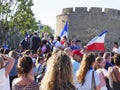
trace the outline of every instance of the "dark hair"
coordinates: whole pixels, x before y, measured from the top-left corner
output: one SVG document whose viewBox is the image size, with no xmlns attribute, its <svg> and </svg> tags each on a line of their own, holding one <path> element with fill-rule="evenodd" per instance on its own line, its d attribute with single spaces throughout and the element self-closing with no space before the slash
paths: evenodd
<svg viewBox="0 0 120 90">
<path fill-rule="evenodd" d="M 21 58 L 19 58 L 17 66 L 18 76 L 22 76 L 26 77 L 28 73 L 29 73 L 32 68 L 33 64 L 32 59 L 27 55 L 22 56 Z"/>
<path fill-rule="evenodd" d="M 4 49 L 4 52 L 2 53 L 7 54 L 11 51 L 8 49 Z"/>
<path fill-rule="evenodd" d="M 56 38 L 59 42 L 61 40 L 60 36 L 56 36 Z"/>
<path fill-rule="evenodd" d="M 118 42 L 114 42 L 114 44 L 118 45 Z"/>
<path fill-rule="evenodd" d="M 31 53 L 33 54 L 37 53 L 33 50 L 31 50 Z"/>
<path fill-rule="evenodd" d="M 54 40 L 54 37 L 52 36 L 50 36 L 50 39 Z"/>
<path fill-rule="evenodd" d="M 5 48 L 0 48 L 0 53 L 2 53 L 3 55 L 4 49 Z"/>
<path fill-rule="evenodd" d="M 37 53 L 39 57 L 40 56 L 41 58 L 42 54 L 42 49 L 40 47 L 37 49 Z"/>
<path fill-rule="evenodd" d="M 41 41 L 42 45 L 44 44 L 47 44 L 47 40 L 43 40 Z"/>
<path fill-rule="evenodd" d="M 43 61 L 43 57 L 37 57 L 35 65 L 37 65 L 42 59 Z"/>
<path fill-rule="evenodd" d="M 35 32 L 34 31 L 34 35 L 37 35 L 39 33 Z"/>
<path fill-rule="evenodd" d="M 62 37 L 67 40 L 67 37 L 65 36 Z"/>
<path fill-rule="evenodd" d="M 76 40 L 76 42 L 81 42 L 81 40 Z"/>
<path fill-rule="evenodd" d="M 120 54 L 115 54 L 114 57 L 114 61 L 115 65 L 120 66 Z"/>
<path fill-rule="evenodd" d="M 52 56 L 52 52 L 48 52 L 50 53 L 45 54 L 45 61 L 46 61 Z"/>
<path fill-rule="evenodd" d="M 45 51 L 46 54 L 52 51 L 51 50 L 51 49 L 49 45 L 46 45 L 46 53 Z"/>
</svg>

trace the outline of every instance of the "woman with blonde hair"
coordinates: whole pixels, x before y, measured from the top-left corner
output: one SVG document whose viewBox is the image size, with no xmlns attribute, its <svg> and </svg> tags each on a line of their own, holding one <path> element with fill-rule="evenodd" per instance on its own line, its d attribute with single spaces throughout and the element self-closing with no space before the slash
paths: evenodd
<svg viewBox="0 0 120 90">
<path fill-rule="evenodd" d="M 97 73 L 95 72 L 93 68 L 95 63 L 95 56 L 91 53 L 86 53 L 85 55 L 84 53 L 83 59 L 82 59 L 80 67 L 77 73 L 77 78 L 78 82 L 76 86 L 78 90 L 95 90 L 93 89 L 97 90 L 100 90 L 99 85 L 100 81 L 99 81 Z"/>
<path fill-rule="evenodd" d="M 101 57 L 97 57 L 95 61 L 95 67 L 96 71 L 98 74 L 100 81 L 100 90 L 108 90 L 106 84 L 105 78 L 109 77 L 108 76 L 108 73 L 106 69 L 104 68 L 105 66 L 105 60 Z"/>
<path fill-rule="evenodd" d="M 3 54 L 0 54 L 0 90 L 10 90 L 9 79 L 9 74 L 14 64 L 14 60 L 15 61 L 13 58 Z"/>
<path fill-rule="evenodd" d="M 9 74 L 10 86 L 11 89 L 12 87 L 12 82 L 16 77 L 17 79 L 17 68 L 18 58 L 18 54 L 15 50 L 11 50 L 13 51 L 10 51 L 8 55 L 11 57 L 12 57 L 16 60 L 15 61 L 14 65 Z"/>
<path fill-rule="evenodd" d="M 56 50 L 49 59 L 47 63 L 46 73 L 45 74 L 41 82 L 40 90 L 75 90 L 74 84 L 73 83 L 72 68 L 70 59 L 64 52 L 60 50 Z"/>
</svg>

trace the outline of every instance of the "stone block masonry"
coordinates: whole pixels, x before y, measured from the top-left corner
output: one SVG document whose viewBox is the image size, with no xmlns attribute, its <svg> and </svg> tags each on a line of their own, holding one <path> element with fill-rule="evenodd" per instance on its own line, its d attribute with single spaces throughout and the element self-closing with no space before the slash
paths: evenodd
<svg viewBox="0 0 120 90">
<path fill-rule="evenodd" d="M 56 16 L 56 29 L 55 34 L 58 35 L 59 35 L 64 26 L 66 21 L 68 21 L 68 38 L 74 38 L 79 39 L 84 43 L 86 43 L 94 37 L 102 32 L 102 31 L 107 30 L 108 30 L 108 34 L 106 36 L 105 42 L 106 48 L 112 48 L 112 45 L 114 41 L 118 41 L 120 45 L 120 10 L 114 9 L 105 8 L 103 11 L 102 8 L 94 7 L 89 8 L 89 9 L 86 7 L 76 7 L 75 9 L 73 8 L 64 8 L 61 14 Z"/>
</svg>

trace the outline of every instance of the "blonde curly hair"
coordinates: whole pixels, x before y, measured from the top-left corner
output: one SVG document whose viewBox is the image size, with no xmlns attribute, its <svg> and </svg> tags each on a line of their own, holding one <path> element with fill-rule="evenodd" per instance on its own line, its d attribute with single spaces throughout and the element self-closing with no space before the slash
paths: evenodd
<svg viewBox="0 0 120 90">
<path fill-rule="evenodd" d="M 59 50 L 58 50 L 54 52 L 53 53 L 51 57 L 50 57 L 47 63 L 47 70 L 44 77 L 43 78 L 41 82 L 40 90 L 42 89 L 43 90 L 75 90 L 74 84 L 73 81 L 72 71 L 72 67 L 70 59 L 63 51 Z"/>
</svg>

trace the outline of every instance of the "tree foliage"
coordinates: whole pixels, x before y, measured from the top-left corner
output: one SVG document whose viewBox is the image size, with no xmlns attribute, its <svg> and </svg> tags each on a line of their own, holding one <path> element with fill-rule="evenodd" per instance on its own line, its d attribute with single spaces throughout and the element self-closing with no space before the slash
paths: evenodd
<svg viewBox="0 0 120 90">
<path fill-rule="evenodd" d="M 45 25 L 41 31 L 40 29 L 40 36 L 41 38 L 43 34 L 46 33 L 49 35 L 47 36 L 53 36 L 54 32 L 54 30 L 50 27 L 47 25 Z"/>
<path fill-rule="evenodd" d="M 4 39 L 5 37 L 6 36 L 2 34 L 4 33 L 8 36 L 7 37 L 10 35 L 14 35 L 13 34 L 21 32 L 19 33 L 23 34 L 28 31 L 32 31 L 31 32 L 38 29 L 38 27 L 36 21 L 34 17 L 34 15 L 31 9 L 31 8 L 33 5 L 33 1 L 31 0 L 17 0 L 13 3 L 14 2 L 7 2 L 7 0 L 0 0 L 0 36 L 1 34 L 0 39 Z"/>
</svg>

